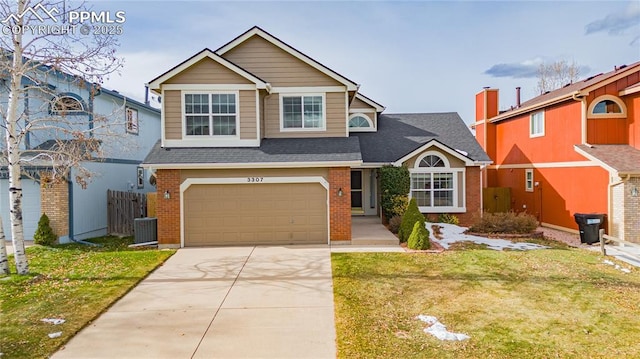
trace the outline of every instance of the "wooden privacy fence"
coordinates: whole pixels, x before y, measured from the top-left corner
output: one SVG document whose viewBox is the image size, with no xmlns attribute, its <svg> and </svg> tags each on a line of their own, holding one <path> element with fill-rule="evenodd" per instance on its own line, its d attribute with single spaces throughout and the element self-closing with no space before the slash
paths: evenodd
<svg viewBox="0 0 640 359">
<path fill-rule="evenodd" d="M 484 210 L 491 213 L 504 212 L 509 212 L 511 209 L 511 203 L 510 188 L 506 187 L 489 187 L 487 188 L 483 188 L 483 206 Z"/>
<path fill-rule="evenodd" d="M 134 235 L 134 219 L 146 217 L 147 213 L 146 195 L 139 193 L 117 191 L 107 190 L 107 211 L 108 223 L 107 230 L 108 234 L 127 235 Z"/>
</svg>

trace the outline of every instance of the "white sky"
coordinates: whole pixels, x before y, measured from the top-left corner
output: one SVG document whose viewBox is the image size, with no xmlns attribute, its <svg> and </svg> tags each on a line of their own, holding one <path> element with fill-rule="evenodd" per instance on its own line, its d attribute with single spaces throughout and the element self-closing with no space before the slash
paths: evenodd
<svg viewBox="0 0 640 359">
<path fill-rule="evenodd" d="M 586 69 L 580 77 L 613 70 L 614 65 L 629 64 L 640 60 L 640 1 L 631 1 L 526 1 L 452 1 L 444 2 L 422 1 L 277 2 L 163 1 L 113 1 L 92 3 L 94 10 L 124 10 L 126 16 L 119 54 L 126 62 L 121 74 L 112 76 L 104 85 L 140 100 L 144 99 L 144 84 L 205 47 L 214 50 L 256 25 L 323 64 L 361 85 L 361 92 L 387 107 L 386 113 L 431 112 L 458 112 L 468 124 L 474 121 L 474 95 L 485 85 L 501 89 L 500 107 L 505 108 L 515 104 L 515 86 L 521 86 L 523 101 L 535 96 L 536 81 L 529 73 L 542 61 L 567 60 L 574 61 Z"/>
</svg>

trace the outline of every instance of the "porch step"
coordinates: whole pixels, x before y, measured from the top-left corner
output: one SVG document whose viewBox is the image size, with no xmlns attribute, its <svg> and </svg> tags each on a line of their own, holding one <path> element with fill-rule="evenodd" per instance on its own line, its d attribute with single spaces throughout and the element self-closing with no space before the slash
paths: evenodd
<svg viewBox="0 0 640 359">
<path fill-rule="evenodd" d="M 351 245 L 357 246 L 358 245 L 363 245 L 361 246 L 367 245 L 390 246 L 398 246 L 399 244 L 399 239 L 395 238 L 396 239 L 378 239 L 370 238 L 362 239 L 352 238 L 351 243 Z"/>
</svg>

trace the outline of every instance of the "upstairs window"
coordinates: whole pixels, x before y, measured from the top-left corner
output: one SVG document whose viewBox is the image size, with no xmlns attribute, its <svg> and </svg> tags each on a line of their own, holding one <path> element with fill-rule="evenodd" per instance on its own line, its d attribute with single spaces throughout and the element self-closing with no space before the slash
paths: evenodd
<svg viewBox="0 0 640 359">
<path fill-rule="evenodd" d="M 230 93 L 215 93 L 211 94 L 184 94 L 185 132 L 187 136 L 235 136 L 237 132 L 237 109 L 238 107 L 236 94 Z"/>
<path fill-rule="evenodd" d="M 320 95 L 307 95 L 303 96 L 281 96 L 281 109 L 282 119 L 281 124 L 283 130 L 320 130 L 325 128 L 324 96 Z"/>
<path fill-rule="evenodd" d="M 126 117 L 125 122 L 126 132 L 132 134 L 138 134 L 138 110 L 128 107 L 126 107 Z"/>
<path fill-rule="evenodd" d="M 588 118 L 626 118 L 626 108 L 623 102 L 618 98 L 614 96 L 610 95 L 603 95 L 593 100 L 589 107 L 588 114 Z"/>
<path fill-rule="evenodd" d="M 545 132 L 545 120 L 544 111 L 540 111 L 530 114 L 530 137 L 537 137 L 544 136 Z"/>
<path fill-rule="evenodd" d="M 368 116 L 362 113 L 358 113 L 350 116 L 349 122 L 348 124 L 350 132 L 363 132 L 374 131 L 373 122 Z"/>
<path fill-rule="evenodd" d="M 51 109 L 51 113 L 58 115 L 80 114 L 85 112 L 85 108 L 82 102 L 78 99 L 69 95 L 63 95 L 58 97 L 52 102 Z"/>
</svg>

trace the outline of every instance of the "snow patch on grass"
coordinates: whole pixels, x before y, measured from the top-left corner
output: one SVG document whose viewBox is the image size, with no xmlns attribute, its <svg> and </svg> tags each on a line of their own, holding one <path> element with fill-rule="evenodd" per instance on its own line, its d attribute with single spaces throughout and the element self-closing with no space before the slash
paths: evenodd
<svg viewBox="0 0 640 359">
<path fill-rule="evenodd" d="M 430 241 L 438 243 L 447 250 L 453 243 L 466 241 L 486 245 L 488 249 L 500 251 L 505 249 L 518 250 L 528 250 L 545 249 L 549 247 L 531 243 L 514 243 L 508 240 L 500 239 L 494 239 L 483 237 L 465 234 L 466 229 L 468 228 L 455 225 L 443 223 L 436 224 L 441 227 L 442 239 L 438 239 L 434 236 L 433 231 L 430 231 Z M 428 222 L 427 225 L 431 225 Z"/>
<path fill-rule="evenodd" d="M 441 340 L 456 341 L 460 341 L 470 339 L 470 336 L 466 335 L 467 334 L 449 332 L 446 328 L 446 326 L 439 321 L 436 317 L 424 315 L 420 314 L 415 318 L 428 324 L 429 326 L 423 330 L 424 332 L 432 335 Z"/>
</svg>

